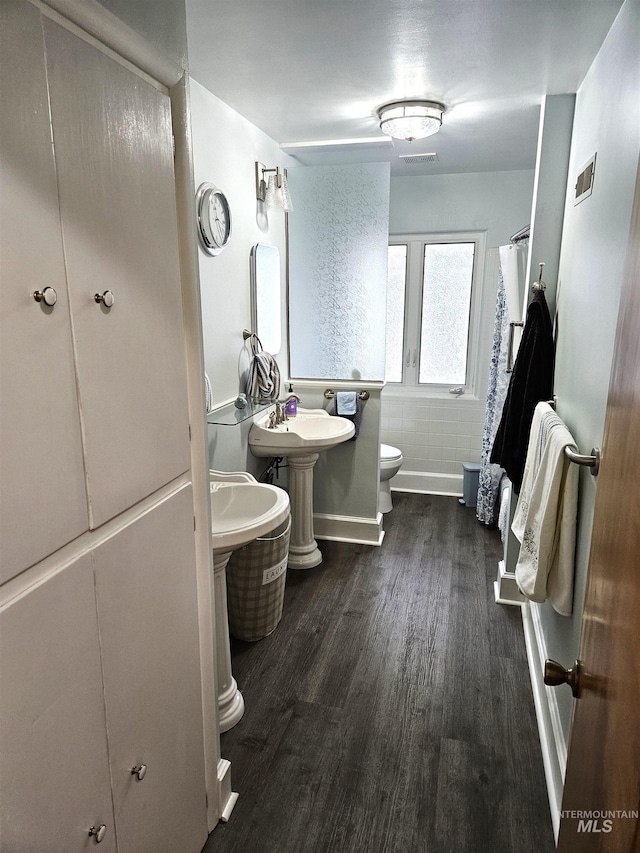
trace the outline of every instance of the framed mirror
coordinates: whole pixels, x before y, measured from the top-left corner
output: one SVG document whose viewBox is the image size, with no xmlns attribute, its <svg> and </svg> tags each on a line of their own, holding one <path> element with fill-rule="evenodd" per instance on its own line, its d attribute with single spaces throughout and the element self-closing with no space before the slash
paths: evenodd
<svg viewBox="0 0 640 853">
<path fill-rule="evenodd" d="M 252 325 L 255 332 L 259 338 L 265 351 L 273 355 L 280 351 L 282 342 L 281 321 L 281 297 L 280 254 L 277 247 L 258 242 L 251 250 Z"/>
</svg>

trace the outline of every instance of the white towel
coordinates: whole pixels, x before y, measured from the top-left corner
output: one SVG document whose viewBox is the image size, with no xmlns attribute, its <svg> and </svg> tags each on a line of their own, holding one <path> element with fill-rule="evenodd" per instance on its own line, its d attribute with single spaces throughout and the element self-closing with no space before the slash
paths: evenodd
<svg viewBox="0 0 640 853">
<path fill-rule="evenodd" d="M 505 290 L 505 295 L 509 321 L 520 321 L 522 318 L 522 302 L 523 296 L 518 264 L 518 249 L 516 245 L 510 244 L 511 245 L 499 247 L 500 262 Z"/>
<path fill-rule="evenodd" d="M 504 543 L 508 536 L 509 512 L 509 508 L 512 490 L 512 486 L 511 481 L 504 475 L 502 482 L 500 504 L 498 520 L 498 528 L 500 532 L 502 542 Z"/>
<path fill-rule="evenodd" d="M 572 611 L 578 482 L 578 468 L 566 457 L 565 448 L 577 449 L 574 440 L 565 424 L 547 403 L 539 403 L 534 411 L 522 485 L 512 525 L 513 532 L 520 542 L 521 546 L 515 572 L 518 585 L 526 597 L 537 602 L 548 601 L 560 615 L 570 615 Z"/>
</svg>

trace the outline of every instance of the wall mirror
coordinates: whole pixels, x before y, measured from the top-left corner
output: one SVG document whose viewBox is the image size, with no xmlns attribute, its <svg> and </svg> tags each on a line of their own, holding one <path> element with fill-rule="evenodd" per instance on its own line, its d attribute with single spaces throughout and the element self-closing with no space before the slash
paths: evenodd
<svg viewBox="0 0 640 853">
<path fill-rule="evenodd" d="M 280 254 L 278 248 L 267 244 L 258 243 L 251 250 L 252 321 L 254 330 L 261 342 L 264 350 L 275 356 L 281 350 L 281 297 Z"/>
</svg>

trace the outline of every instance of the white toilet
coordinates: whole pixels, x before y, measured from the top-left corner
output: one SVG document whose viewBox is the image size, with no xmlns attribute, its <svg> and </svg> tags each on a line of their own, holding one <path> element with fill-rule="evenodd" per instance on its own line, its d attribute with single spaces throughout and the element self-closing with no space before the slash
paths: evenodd
<svg viewBox="0 0 640 853">
<path fill-rule="evenodd" d="M 402 453 L 398 448 L 385 444 L 380 444 L 380 451 L 379 467 L 380 473 L 379 512 L 386 513 L 391 511 L 393 507 L 391 498 L 390 483 L 391 478 L 397 474 L 401 467 L 403 462 L 403 457 Z"/>
</svg>

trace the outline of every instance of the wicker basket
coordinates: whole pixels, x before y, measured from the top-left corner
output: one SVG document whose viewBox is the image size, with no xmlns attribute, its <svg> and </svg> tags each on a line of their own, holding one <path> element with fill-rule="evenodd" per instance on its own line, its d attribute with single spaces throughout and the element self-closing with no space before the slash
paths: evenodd
<svg viewBox="0 0 640 853">
<path fill-rule="evenodd" d="M 291 525 L 291 519 L 289 515 L 287 520 L 266 536 L 258 538 L 232 554 L 226 569 L 229 626 L 231 634 L 240 640 L 252 642 L 262 639 L 274 631 L 282 616 Z"/>
</svg>

